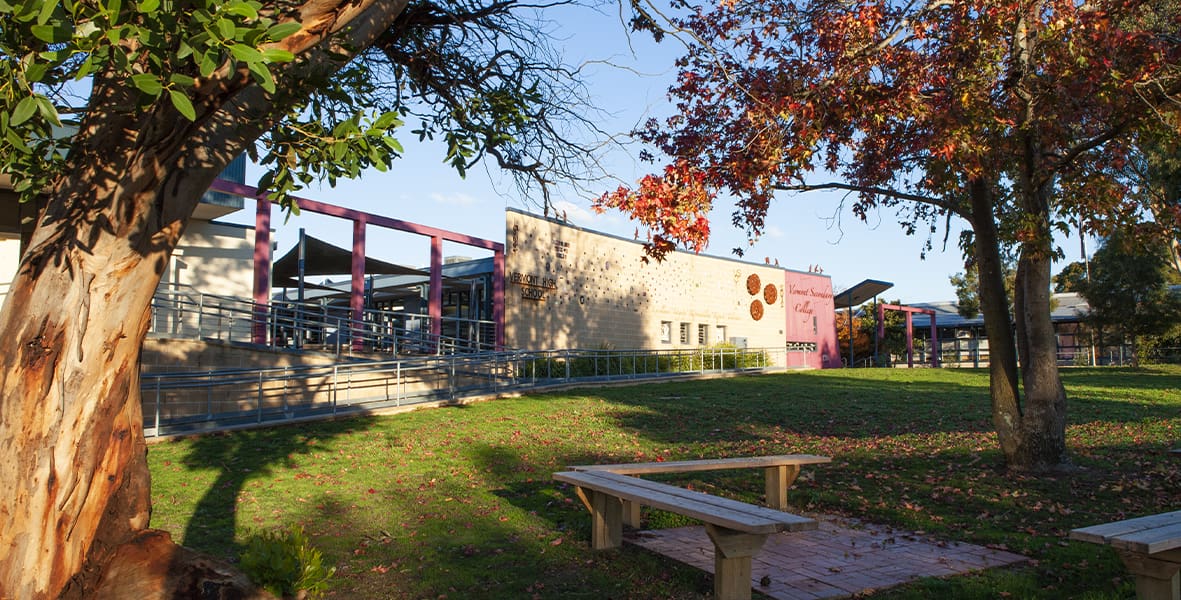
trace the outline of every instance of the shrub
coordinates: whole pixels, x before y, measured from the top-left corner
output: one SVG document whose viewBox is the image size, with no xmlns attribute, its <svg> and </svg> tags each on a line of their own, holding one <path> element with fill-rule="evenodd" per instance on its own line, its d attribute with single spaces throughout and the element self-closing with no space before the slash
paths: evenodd
<svg viewBox="0 0 1181 600">
<path fill-rule="evenodd" d="M 251 537 L 241 558 L 241 568 L 257 584 L 273 594 L 290 598 L 300 591 L 306 592 L 308 598 L 320 598 L 327 588 L 328 582 L 335 572 L 335 568 L 323 566 L 322 552 L 311 545 L 302 527 L 295 526 L 285 533 L 277 532 L 265 532 Z"/>
</svg>

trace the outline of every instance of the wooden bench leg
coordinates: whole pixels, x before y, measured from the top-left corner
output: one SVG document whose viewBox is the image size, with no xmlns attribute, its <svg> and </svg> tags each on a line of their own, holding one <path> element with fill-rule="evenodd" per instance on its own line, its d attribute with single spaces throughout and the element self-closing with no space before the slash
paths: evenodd
<svg viewBox="0 0 1181 600">
<path fill-rule="evenodd" d="M 798 477 L 801 467 L 797 465 L 779 465 L 765 468 L 766 489 L 766 502 L 768 507 L 787 512 L 788 507 L 787 496 L 787 490 Z"/>
<path fill-rule="evenodd" d="M 715 571 L 714 592 L 716 600 L 749 600 L 751 597 L 752 557 L 762 548 L 768 534 L 749 534 L 706 524 L 706 530 L 715 547 Z"/>
<path fill-rule="evenodd" d="M 611 495 L 580 487 L 575 489 L 578 495 L 590 512 L 592 521 L 592 549 L 601 550 L 619 548 L 622 544 L 623 504 L 620 499 Z"/>
<path fill-rule="evenodd" d="M 1169 560 L 1121 550 L 1119 554 L 1127 569 L 1135 576 L 1137 599 L 1142 600 L 1181 600 L 1181 552 L 1170 552 Z"/>
<path fill-rule="evenodd" d="M 622 500 L 623 519 L 623 523 L 629 527 L 635 529 L 639 529 L 641 525 L 641 504 L 634 501 Z"/>
</svg>

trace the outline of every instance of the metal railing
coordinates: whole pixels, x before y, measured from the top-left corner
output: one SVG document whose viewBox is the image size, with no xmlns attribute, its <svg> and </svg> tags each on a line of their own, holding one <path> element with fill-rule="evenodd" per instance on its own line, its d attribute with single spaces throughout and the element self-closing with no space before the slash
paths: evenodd
<svg viewBox="0 0 1181 600">
<path fill-rule="evenodd" d="M 358 323 L 353 320 L 352 310 L 335 306 L 275 300 L 268 308 L 241 298 L 202 293 L 183 286 L 166 285 L 160 288 L 152 299 L 150 336 L 213 340 L 235 343 L 253 343 L 254 324 L 261 323 L 269 347 L 323 350 L 339 355 L 352 353 L 358 347 L 365 352 L 436 354 L 490 350 L 495 348 L 496 327 L 493 321 L 451 317 L 442 317 L 442 335 L 430 333 L 430 320 L 428 315 L 365 309 Z"/>
<path fill-rule="evenodd" d="M 569 350 L 534 352 L 493 352 L 416 357 L 376 362 L 345 363 L 333 365 L 141 375 L 141 385 L 145 435 L 153 437 L 320 418 L 363 411 L 572 384 L 660 378 L 698 374 L 759 371 L 786 366 L 786 349 L 749 349 L 718 347 L 681 350 Z"/>
</svg>

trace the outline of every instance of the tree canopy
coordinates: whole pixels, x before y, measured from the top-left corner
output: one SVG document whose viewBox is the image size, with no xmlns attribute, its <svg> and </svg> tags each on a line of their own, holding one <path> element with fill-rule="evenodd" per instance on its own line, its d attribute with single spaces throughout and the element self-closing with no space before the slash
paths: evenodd
<svg viewBox="0 0 1181 600">
<path fill-rule="evenodd" d="M 1110 236 L 1096 253 L 1092 262 L 1090 277 L 1081 283 L 1079 291 L 1088 302 L 1087 322 L 1097 330 L 1112 332 L 1132 343 L 1133 351 L 1133 365 L 1139 365 L 1138 338 L 1166 333 L 1181 321 L 1181 298 L 1170 290 L 1170 275 L 1171 267 L 1166 247 L 1158 243 L 1147 243 L 1130 235 L 1123 234 Z"/>
<path fill-rule="evenodd" d="M 994 419 L 1008 464 L 1017 468 L 1045 469 L 1065 462 L 1065 396 L 1057 371 L 1053 326 L 1049 317 L 1050 264 L 1057 254 L 1052 233 L 1078 226 L 1088 231 L 1112 228 L 1143 218 L 1145 205 L 1132 194 L 1126 168 L 1137 146 L 1136 135 L 1156 127 L 1173 108 L 1179 88 L 1175 16 L 1168 5 L 1141 0 L 1003 2 L 934 0 L 905 3 L 877 0 L 837 3 L 814 0 L 731 0 L 710 8 L 685 7 L 685 14 L 666 24 L 651 15 L 637 26 L 680 31 L 689 49 L 679 63 L 679 79 L 669 92 L 678 109 L 669 119 L 649 121 L 637 134 L 668 160 L 657 174 L 603 196 L 597 206 L 632 213 L 649 227 L 649 249 L 657 256 L 679 243 L 698 248 L 709 235 L 706 215 L 719 195 L 734 197 L 733 222 L 757 236 L 764 228 L 768 206 L 778 193 L 831 190 L 846 194 L 857 216 L 879 208 L 894 209 L 905 232 L 923 235 L 928 248 L 944 221 L 962 217 L 970 226 L 960 245 L 971 250 L 979 272 L 979 297 L 990 342 Z M 1003 248 L 1013 248 L 1017 263 L 1010 318 L 1002 266 Z"/>
<path fill-rule="evenodd" d="M 248 0 L 183 2 L 157 0 L 135 3 L 36 0 L 17 4 L 0 3 L 6 24 L 0 30 L 0 169 L 14 178 L 14 189 L 27 197 L 44 192 L 64 170 L 73 132 L 89 118 L 99 123 L 108 110 L 146 114 L 164 109 L 195 125 L 216 118 L 227 100 L 248 91 L 259 95 L 265 105 L 252 105 L 243 117 L 257 122 L 259 144 L 241 144 L 266 171 L 258 187 L 275 193 L 277 200 L 313 181 L 357 176 L 366 168 L 386 169 L 403 151 L 398 135 L 443 141 L 447 160 L 461 175 L 485 156 L 520 176 L 526 185 L 584 176 L 591 148 L 578 145 L 571 129 L 593 130 L 592 122 L 577 111 L 587 108 L 580 81 L 547 44 L 534 11 L 565 2 L 526 5 L 510 1 L 467 0 L 445 4 L 413 0 L 364 48 L 331 32 L 345 23 L 344 14 L 321 15 L 312 23 L 306 7 Z M 104 83 L 118 85 L 119 97 L 105 90 Z"/>
</svg>

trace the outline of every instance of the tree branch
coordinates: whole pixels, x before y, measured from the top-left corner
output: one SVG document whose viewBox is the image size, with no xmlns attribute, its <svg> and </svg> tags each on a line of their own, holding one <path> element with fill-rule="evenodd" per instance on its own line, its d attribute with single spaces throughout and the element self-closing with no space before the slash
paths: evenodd
<svg viewBox="0 0 1181 600">
<path fill-rule="evenodd" d="M 888 188 L 872 186 L 861 186 L 839 182 L 830 182 L 814 185 L 807 184 L 791 185 L 778 184 L 773 186 L 775 190 L 805 192 L 827 190 L 840 190 L 884 196 L 894 199 L 918 202 L 931 205 L 966 218 L 967 214 L 959 207 L 952 203 L 936 197 L 904 192 Z"/>
</svg>

